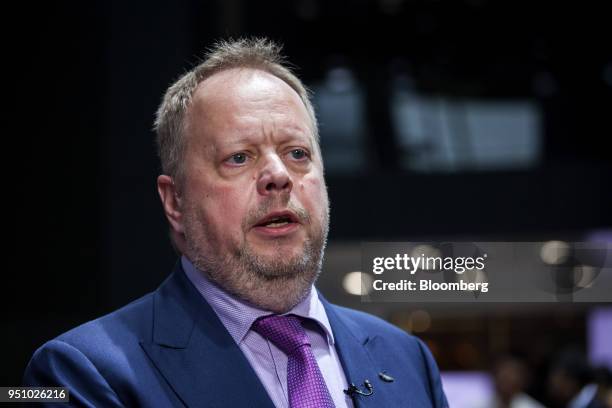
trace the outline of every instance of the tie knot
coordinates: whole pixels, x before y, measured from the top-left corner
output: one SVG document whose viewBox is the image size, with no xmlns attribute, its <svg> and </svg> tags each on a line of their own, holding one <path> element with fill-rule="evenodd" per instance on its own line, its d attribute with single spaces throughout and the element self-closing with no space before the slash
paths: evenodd
<svg viewBox="0 0 612 408">
<path fill-rule="evenodd" d="M 281 315 L 271 315 L 258 319 L 253 324 L 253 329 L 261 335 L 266 338 L 278 347 L 282 351 L 288 355 L 295 353 L 301 346 L 310 345 L 308 338 L 299 318 L 293 315 L 279 316 Z"/>
</svg>

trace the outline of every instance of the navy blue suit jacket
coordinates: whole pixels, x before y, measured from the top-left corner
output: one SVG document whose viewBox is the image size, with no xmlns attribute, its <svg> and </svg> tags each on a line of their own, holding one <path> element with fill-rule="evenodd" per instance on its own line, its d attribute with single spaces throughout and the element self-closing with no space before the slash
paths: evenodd
<svg viewBox="0 0 612 408">
<path fill-rule="evenodd" d="M 71 402 L 78 406 L 107 407 L 132 406 L 155 407 L 274 407 L 265 389 L 247 360 L 212 309 L 187 278 L 178 261 L 173 274 L 155 291 L 110 314 L 80 326 L 48 342 L 36 351 L 25 372 L 24 386 L 65 386 L 69 388 Z M 371 315 L 330 304 L 321 297 L 334 334 L 338 353 L 348 382 L 361 386 L 366 378 L 372 383 L 374 393 L 370 396 L 356 396 L 352 399 L 357 407 L 409 407 L 418 408 L 447 406 L 436 365 L 428 350 L 420 340 Z M 383 371 L 393 377 L 394 382 L 385 382 L 378 375 Z"/>
</svg>

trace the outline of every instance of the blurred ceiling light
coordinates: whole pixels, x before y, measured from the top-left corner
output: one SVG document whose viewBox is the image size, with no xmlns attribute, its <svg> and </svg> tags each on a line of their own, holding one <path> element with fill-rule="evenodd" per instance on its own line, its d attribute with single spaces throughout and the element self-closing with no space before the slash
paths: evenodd
<svg viewBox="0 0 612 408">
<path fill-rule="evenodd" d="M 411 252 L 411 257 L 416 258 L 423 256 L 427 257 L 441 257 L 441 251 L 433 246 L 426 244 L 422 244 L 414 247 Z M 435 267 L 435 262 L 431 262 L 428 266 Z M 423 269 L 427 269 L 428 264 L 426 263 Z"/>
<path fill-rule="evenodd" d="M 583 288 L 587 288 L 591 287 L 595 278 L 595 268 L 591 266 L 585 265 L 578 265 L 573 268 L 574 276 L 574 282 L 576 287 Z"/>
<path fill-rule="evenodd" d="M 550 265 L 557 265 L 561 264 L 566 261 L 569 256 L 570 250 L 569 244 L 563 241 L 559 241 L 553 240 L 544 243 L 540 251 L 540 256 L 543 262 Z"/>
<path fill-rule="evenodd" d="M 425 331 L 429 329 L 431 325 L 431 318 L 429 313 L 423 310 L 417 310 L 410 314 L 409 320 L 409 324 L 411 331 L 416 333 Z"/>
<path fill-rule="evenodd" d="M 471 283 L 484 283 L 488 282 L 486 271 L 482 270 L 475 269 L 462 274 L 455 274 L 455 282 L 459 282 L 462 280 L 466 280 Z"/>
<path fill-rule="evenodd" d="M 352 295 L 360 296 L 361 295 L 367 295 L 372 287 L 372 279 L 369 275 L 361 273 L 360 271 L 354 271 L 346 274 L 343 280 L 343 287 L 346 292 Z"/>
</svg>

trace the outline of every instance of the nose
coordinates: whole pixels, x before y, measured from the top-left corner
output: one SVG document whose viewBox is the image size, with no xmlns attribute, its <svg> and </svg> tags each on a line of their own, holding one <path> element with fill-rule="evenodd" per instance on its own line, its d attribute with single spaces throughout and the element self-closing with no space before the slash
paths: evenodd
<svg viewBox="0 0 612 408">
<path fill-rule="evenodd" d="M 286 192 L 291 192 L 293 186 L 291 177 L 284 163 L 277 154 L 270 154 L 265 156 L 265 160 L 257 182 L 257 189 L 259 194 L 264 195 L 268 195 Z"/>
</svg>

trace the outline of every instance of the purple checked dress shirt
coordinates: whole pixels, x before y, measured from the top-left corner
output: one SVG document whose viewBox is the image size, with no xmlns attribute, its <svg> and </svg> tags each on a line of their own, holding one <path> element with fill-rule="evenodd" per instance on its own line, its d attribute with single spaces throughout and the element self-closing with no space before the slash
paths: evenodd
<svg viewBox="0 0 612 408">
<path fill-rule="evenodd" d="M 262 310 L 234 297 L 207 279 L 185 256 L 180 260 L 187 276 L 215 312 L 251 365 L 268 393 L 275 406 L 279 408 L 289 408 L 287 381 L 287 356 L 271 342 L 252 329 L 252 323 L 260 317 L 270 315 L 269 311 Z M 348 386 L 341 364 L 334 345 L 334 337 L 324 308 L 313 285 L 307 297 L 287 313 L 309 319 L 304 327 L 318 365 L 334 403 L 337 408 L 353 407 L 351 399 L 343 392 Z"/>
</svg>

